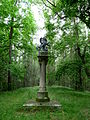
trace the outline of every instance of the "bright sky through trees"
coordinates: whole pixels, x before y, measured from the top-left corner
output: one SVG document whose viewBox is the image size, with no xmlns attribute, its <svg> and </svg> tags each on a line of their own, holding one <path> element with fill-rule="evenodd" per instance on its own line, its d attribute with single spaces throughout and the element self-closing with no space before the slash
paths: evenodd
<svg viewBox="0 0 90 120">
<path fill-rule="evenodd" d="M 38 29 L 34 37 L 34 42 L 33 40 L 34 44 L 39 44 L 39 40 L 42 36 L 43 38 L 46 32 L 46 30 L 44 28 L 44 17 L 43 12 L 41 7 L 36 5 L 32 5 L 31 9 L 34 15 L 34 19 L 35 18 Z"/>
</svg>

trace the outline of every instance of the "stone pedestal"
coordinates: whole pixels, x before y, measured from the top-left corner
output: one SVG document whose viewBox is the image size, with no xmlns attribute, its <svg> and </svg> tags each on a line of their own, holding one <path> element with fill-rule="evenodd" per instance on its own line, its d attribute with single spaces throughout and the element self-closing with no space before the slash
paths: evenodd
<svg viewBox="0 0 90 120">
<path fill-rule="evenodd" d="M 46 87 L 46 67 L 48 60 L 48 52 L 46 51 L 41 51 L 40 53 L 39 51 L 38 58 L 40 66 L 40 76 L 39 91 L 37 92 L 37 96 L 36 101 L 31 101 L 33 100 L 28 101 L 26 104 L 22 105 L 27 108 L 32 108 L 33 110 L 33 106 L 34 107 L 38 108 L 36 107 L 52 108 L 50 109 L 54 108 L 52 109 L 57 108 L 61 108 L 61 106 L 57 101 L 53 101 L 49 99 L 48 94 Z"/>
<path fill-rule="evenodd" d="M 36 101 L 41 102 L 49 102 L 50 100 L 48 96 L 48 93 L 46 89 L 46 67 L 48 60 L 48 52 L 46 51 L 41 52 L 43 51 L 39 52 L 38 58 L 40 66 L 40 77 L 39 90 L 37 94 L 37 96 Z"/>
</svg>

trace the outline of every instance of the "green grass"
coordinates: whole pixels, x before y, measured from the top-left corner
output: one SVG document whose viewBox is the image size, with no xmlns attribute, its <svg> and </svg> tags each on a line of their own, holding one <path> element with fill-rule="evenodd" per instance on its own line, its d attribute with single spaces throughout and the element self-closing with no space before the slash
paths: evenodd
<svg viewBox="0 0 90 120">
<path fill-rule="evenodd" d="M 48 109 L 35 111 L 30 111 L 24 110 L 22 109 L 22 105 L 29 100 L 35 100 L 38 89 L 38 87 L 34 87 L 32 88 L 21 88 L 15 91 L 9 92 L 1 92 L 0 95 L 0 120 L 90 120 L 90 92 L 77 92 L 67 88 L 57 87 L 52 87 L 48 88 L 49 96 L 51 100 L 56 100 L 62 105 L 62 109 L 61 110 L 55 109 L 57 110 L 52 111 Z"/>
</svg>

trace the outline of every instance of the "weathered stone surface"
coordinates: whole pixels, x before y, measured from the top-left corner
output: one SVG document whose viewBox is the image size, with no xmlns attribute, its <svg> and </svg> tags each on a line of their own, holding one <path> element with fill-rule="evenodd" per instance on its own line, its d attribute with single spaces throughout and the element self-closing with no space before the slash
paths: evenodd
<svg viewBox="0 0 90 120">
<path fill-rule="evenodd" d="M 52 107 L 61 108 L 61 105 L 56 101 L 44 102 L 40 102 L 32 101 L 28 101 L 27 103 L 22 106 L 27 107 L 36 107 L 34 106 L 41 107 L 45 107 L 43 106 L 48 107 Z"/>
<path fill-rule="evenodd" d="M 39 102 L 49 102 L 50 100 L 48 96 L 48 92 L 46 91 L 44 92 L 38 92 L 37 95 L 36 101 Z"/>
<path fill-rule="evenodd" d="M 36 101 L 41 102 L 46 102 L 50 101 L 49 97 L 48 96 L 48 92 L 46 90 L 46 67 L 48 60 L 48 52 L 46 51 L 42 51 L 44 52 L 39 51 L 38 60 L 39 60 L 40 68 L 40 77 L 39 90 L 37 94 L 37 96 Z"/>
</svg>

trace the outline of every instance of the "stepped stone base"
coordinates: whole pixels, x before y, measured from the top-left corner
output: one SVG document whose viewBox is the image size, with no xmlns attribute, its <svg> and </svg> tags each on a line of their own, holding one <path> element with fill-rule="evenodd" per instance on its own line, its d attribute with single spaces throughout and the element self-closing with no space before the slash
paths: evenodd
<svg viewBox="0 0 90 120">
<path fill-rule="evenodd" d="M 22 106 L 24 107 L 28 107 L 26 108 L 35 107 L 50 107 L 53 108 L 51 107 L 57 108 L 61 108 L 61 105 L 56 101 L 44 102 L 31 101 L 28 101 L 27 103 Z"/>
</svg>

